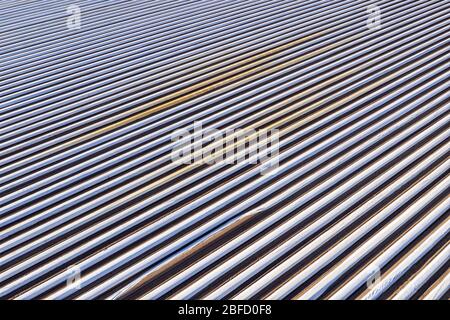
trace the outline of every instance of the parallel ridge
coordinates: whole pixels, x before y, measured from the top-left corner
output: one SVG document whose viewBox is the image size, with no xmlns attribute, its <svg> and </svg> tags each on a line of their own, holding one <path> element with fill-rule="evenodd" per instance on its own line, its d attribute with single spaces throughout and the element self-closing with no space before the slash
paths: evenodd
<svg viewBox="0 0 450 320">
<path fill-rule="evenodd" d="M 0 7 L 1 56 L 0 75 L 0 298 L 10 299 L 448 299 L 450 294 L 449 258 L 450 254 L 450 185 L 449 30 L 450 6 L 446 0 L 408 1 L 311 0 L 301 1 L 244 1 L 180 0 L 170 1 L 80 0 L 81 27 L 73 30 L 66 27 L 68 0 L 3 1 Z M 181 128 L 193 131 L 195 121 L 201 121 L 204 129 L 279 130 L 279 167 L 270 174 L 261 175 L 261 165 L 242 162 L 232 165 L 198 163 L 183 165 L 171 161 L 172 133 Z M 375 3 L 381 11 L 381 27 L 368 26 L 368 6 Z M 203 150 L 212 150 L 224 141 L 211 141 L 211 133 L 205 132 Z M 79 282 L 71 282 L 74 270 L 81 272 Z"/>
</svg>

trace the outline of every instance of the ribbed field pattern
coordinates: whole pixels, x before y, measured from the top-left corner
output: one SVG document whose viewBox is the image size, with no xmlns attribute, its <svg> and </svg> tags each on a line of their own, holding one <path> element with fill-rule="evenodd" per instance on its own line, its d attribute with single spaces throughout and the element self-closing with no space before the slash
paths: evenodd
<svg viewBox="0 0 450 320">
<path fill-rule="evenodd" d="M 1 61 L 0 70 L 0 298 L 7 299 L 449 299 L 450 289 L 450 210 L 449 5 L 448 1 L 361 1 L 357 0 L 255 1 L 179 0 L 171 1 L 80 0 L 75 3 L 81 10 L 81 28 L 68 28 L 70 0 L 5 1 L 0 4 Z M 279 167 L 269 174 L 261 174 L 261 165 L 246 162 L 178 164 L 172 161 L 172 133 L 181 127 L 193 131 L 196 120 L 206 129 L 279 130 Z M 370 28 L 368 7 L 375 4 L 380 10 L 381 26 Z M 205 151 L 215 147 L 208 132 L 203 138 Z M 77 286 L 68 280 L 76 269 L 81 272 Z"/>
</svg>

